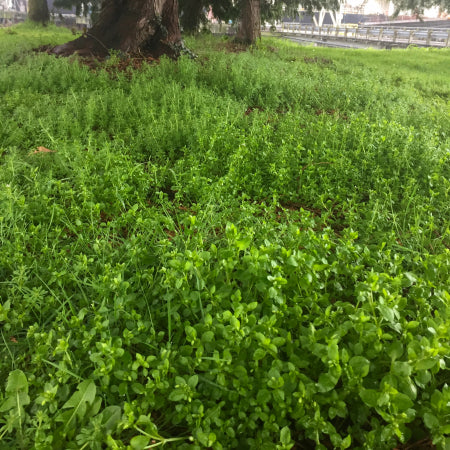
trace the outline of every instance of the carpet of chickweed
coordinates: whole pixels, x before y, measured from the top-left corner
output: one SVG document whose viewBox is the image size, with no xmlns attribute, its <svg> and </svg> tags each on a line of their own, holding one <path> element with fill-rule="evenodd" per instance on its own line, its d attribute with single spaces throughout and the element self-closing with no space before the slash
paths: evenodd
<svg viewBox="0 0 450 450">
<path fill-rule="evenodd" d="M 450 443 L 450 119 L 450 51 L 413 48 L 389 51 L 320 49 L 267 38 L 246 51 L 225 38 L 208 36 L 186 41 L 197 57 L 182 56 L 179 60 L 131 61 L 118 52 L 96 65 L 34 52 L 32 48 L 71 40 L 71 30 L 23 25 L 0 31 L 0 447 L 13 449 L 145 449 L 160 446 L 173 449 L 394 449 L 416 444 L 448 450 Z"/>
</svg>

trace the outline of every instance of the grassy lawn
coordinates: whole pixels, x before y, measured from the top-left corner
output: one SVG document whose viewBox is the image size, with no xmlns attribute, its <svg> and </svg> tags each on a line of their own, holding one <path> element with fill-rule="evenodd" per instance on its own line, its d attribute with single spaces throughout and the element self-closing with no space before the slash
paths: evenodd
<svg viewBox="0 0 450 450">
<path fill-rule="evenodd" d="M 207 36 L 186 41 L 197 57 L 147 63 L 115 54 L 95 66 L 31 51 L 41 45 L 62 43 L 74 37 L 69 31 L 51 26 L 42 29 L 25 24 L 0 32 L 0 448 L 45 449 L 153 448 L 159 444 L 178 449 L 293 449 L 312 448 L 392 449 L 420 441 L 444 449 L 450 447 L 450 292 L 450 87 L 449 50 L 346 50 L 300 46 L 267 37 L 247 52 L 224 38 Z"/>
</svg>

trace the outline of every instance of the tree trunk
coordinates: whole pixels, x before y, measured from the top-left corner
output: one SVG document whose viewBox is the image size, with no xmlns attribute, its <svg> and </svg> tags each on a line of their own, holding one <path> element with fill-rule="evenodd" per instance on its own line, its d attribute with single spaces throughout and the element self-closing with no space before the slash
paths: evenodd
<svg viewBox="0 0 450 450">
<path fill-rule="evenodd" d="M 183 28 L 184 33 L 192 34 L 198 32 L 202 19 L 204 15 L 202 12 L 203 8 L 202 0 L 181 0 L 180 3 L 181 12 L 180 17 L 180 21 Z"/>
<path fill-rule="evenodd" d="M 147 56 L 159 57 L 164 54 L 174 57 L 178 56 L 181 45 L 181 36 L 178 18 L 178 0 L 104 0 L 98 20 L 90 30 L 84 35 L 75 40 L 53 48 L 52 53 L 61 56 L 67 56 L 75 53 L 84 56 L 90 56 L 103 57 L 108 55 L 111 49 L 117 50 L 127 53 L 134 54 L 138 53 Z"/>
<path fill-rule="evenodd" d="M 49 13 L 48 5 L 47 4 L 47 0 L 29 0 L 28 7 L 28 19 L 34 22 L 44 24 L 48 22 L 50 18 Z"/>
<path fill-rule="evenodd" d="M 236 40 L 245 44 L 250 45 L 256 43 L 256 40 L 261 37 L 260 0 L 244 0 L 242 8 L 240 26 L 236 38 Z"/>
</svg>

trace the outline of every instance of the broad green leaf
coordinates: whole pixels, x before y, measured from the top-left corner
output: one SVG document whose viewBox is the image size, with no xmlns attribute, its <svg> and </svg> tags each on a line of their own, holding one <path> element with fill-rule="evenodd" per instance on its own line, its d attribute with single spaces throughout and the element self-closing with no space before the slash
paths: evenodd
<svg viewBox="0 0 450 450">
<path fill-rule="evenodd" d="M 426 370 L 430 369 L 434 367 L 438 361 L 437 359 L 433 358 L 429 357 L 431 358 L 425 358 L 417 361 L 416 364 L 416 370 Z"/>
<path fill-rule="evenodd" d="M 140 435 L 133 437 L 130 441 L 130 445 L 132 449 L 139 450 L 143 450 L 149 444 L 150 438 L 151 437 Z"/>
<path fill-rule="evenodd" d="M 337 409 L 333 407 L 330 407 L 328 411 L 328 415 L 331 420 L 332 420 L 336 417 L 337 413 Z"/>
<path fill-rule="evenodd" d="M 395 318 L 395 314 L 393 309 L 385 305 L 379 305 L 378 308 L 382 316 L 385 320 L 389 322 L 393 322 Z"/>
<path fill-rule="evenodd" d="M 391 403 L 396 407 L 399 412 L 403 412 L 412 407 L 414 403 L 413 402 L 408 396 L 402 393 L 397 393 L 396 395 L 392 396 L 391 397 Z"/>
<path fill-rule="evenodd" d="M 405 377 L 402 377 L 399 381 L 399 390 L 407 395 L 411 400 L 415 400 L 417 397 L 417 388 L 416 386 L 409 376 Z"/>
<path fill-rule="evenodd" d="M 319 375 L 319 379 L 317 385 L 318 387 L 320 392 L 327 392 L 333 389 L 337 383 L 338 380 L 339 379 L 327 373 Z"/>
<path fill-rule="evenodd" d="M 28 395 L 28 382 L 26 377 L 24 373 L 20 370 L 15 370 L 9 373 L 7 382 L 6 391 L 6 400 L 0 408 L 0 412 L 5 412 L 15 407 L 18 411 L 21 407 L 30 403 L 30 399 Z"/>
<path fill-rule="evenodd" d="M 290 430 L 288 426 L 286 426 L 282 428 L 280 434 L 280 440 L 283 445 L 288 445 L 291 441 L 291 434 Z"/>
<path fill-rule="evenodd" d="M 207 433 L 203 432 L 200 428 L 196 433 L 196 436 L 199 441 L 203 446 L 208 447 L 208 441 L 209 441 Z"/>
<path fill-rule="evenodd" d="M 86 380 L 78 385 L 77 390 L 71 397 L 62 407 L 63 409 L 68 408 L 77 408 L 82 402 L 86 402 L 90 404 L 94 402 L 96 391 L 96 387 L 93 380 Z"/>
<path fill-rule="evenodd" d="M 257 400 L 258 404 L 263 404 L 269 402 L 271 398 L 271 394 L 269 390 L 265 389 L 262 389 L 258 391 L 257 396 Z"/>
<path fill-rule="evenodd" d="M 258 348 L 257 348 L 254 353 L 253 355 L 253 359 L 256 361 L 263 359 L 266 355 L 266 351 L 264 349 Z"/>
<path fill-rule="evenodd" d="M 420 324 L 418 321 L 409 321 L 406 326 L 407 329 L 410 330 L 417 328 Z"/>
<path fill-rule="evenodd" d="M 388 347 L 387 352 L 387 353 L 393 361 L 401 357 L 404 351 L 404 349 L 402 343 L 398 341 L 396 341 Z"/>
<path fill-rule="evenodd" d="M 211 447 L 214 442 L 215 442 L 217 438 L 215 434 L 216 433 L 210 432 L 208 436 L 208 447 Z"/>
<path fill-rule="evenodd" d="M 345 449 L 350 447 L 352 442 L 351 435 L 347 435 L 347 437 L 343 439 L 342 443 L 341 444 L 341 449 Z"/>
<path fill-rule="evenodd" d="M 364 377 L 368 375 L 370 367 L 370 361 L 365 358 L 361 356 L 355 356 L 350 359 L 349 364 L 352 369 L 355 376 L 363 378 Z"/>
<path fill-rule="evenodd" d="M 252 302 L 248 304 L 246 308 L 247 308 L 247 311 L 252 311 L 258 307 L 258 302 Z"/>
<path fill-rule="evenodd" d="M 71 397 L 62 407 L 62 409 L 74 408 L 69 418 L 65 424 L 65 428 L 69 428 L 72 424 L 72 421 L 77 417 L 81 419 L 84 417 L 87 411 L 88 407 L 94 404 L 96 392 L 96 387 L 93 380 L 86 380 L 78 385 L 77 390 Z"/>
<path fill-rule="evenodd" d="M 18 392 L 23 392 L 28 393 L 28 383 L 25 373 L 20 370 L 15 370 L 10 372 L 8 377 L 6 389 L 6 394 L 15 394 Z"/>
<path fill-rule="evenodd" d="M 445 405 L 445 398 L 442 393 L 438 390 L 435 390 L 432 395 L 431 398 L 431 405 L 432 405 L 434 409 L 439 410 Z"/>
<path fill-rule="evenodd" d="M 131 384 L 131 390 L 137 394 L 143 394 L 145 391 L 145 387 L 140 383 L 135 382 Z"/>
<path fill-rule="evenodd" d="M 404 272 L 405 277 L 408 279 L 409 283 L 409 284 L 406 285 L 412 285 L 412 284 L 417 282 L 417 279 L 415 275 L 411 272 Z"/>
<path fill-rule="evenodd" d="M 414 379 L 416 383 L 419 387 L 424 388 L 430 381 L 432 377 L 430 372 L 427 370 L 423 370 L 419 371 Z"/>
<path fill-rule="evenodd" d="M 188 339 L 191 340 L 195 340 L 197 336 L 197 332 L 196 332 L 195 328 L 194 328 L 190 326 L 186 326 L 185 328 L 185 332 Z"/>
<path fill-rule="evenodd" d="M 427 427 L 431 430 L 434 430 L 438 428 L 440 424 L 438 418 L 434 415 L 428 412 L 424 414 L 424 422 Z"/>
<path fill-rule="evenodd" d="M 13 410 L 16 417 L 14 424 L 15 427 L 18 420 L 18 426 L 21 427 L 25 414 L 24 407 L 30 403 L 30 399 L 28 395 L 28 382 L 25 374 L 20 370 L 15 370 L 10 372 L 8 377 L 6 389 L 6 399 L 0 407 L 0 412 L 4 412 Z"/>
<path fill-rule="evenodd" d="M 114 405 L 113 406 L 109 406 L 102 411 L 101 415 L 102 419 L 102 423 L 105 430 L 108 433 L 115 429 L 117 425 L 121 419 L 121 407 Z"/>
<path fill-rule="evenodd" d="M 393 426 L 390 424 L 381 429 L 380 438 L 381 436 L 381 442 L 386 442 L 390 440 L 394 435 L 395 434 L 395 430 Z"/>
<path fill-rule="evenodd" d="M 183 389 L 175 389 L 169 394 L 168 399 L 172 401 L 179 401 L 183 399 L 185 399 L 186 395 Z"/>
<path fill-rule="evenodd" d="M 330 439 L 333 446 L 333 448 L 339 448 L 342 442 L 342 438 L 339 433 L 338 433 L 335 432 L 330 434 Z"/>
<path fill-rule="evenodd" d="M 400 361 L 396 361 L 392 363 L 392 373 L 400 377 L 409 377 L 412 371 L 412 369 L 411 365 L 407 362 Z"/>
<path fill-rule="evenodd" d="M 275 337 L 272 341 L 272 342 L 275 346 L 279 347 L 285 344 L 286 340 L 285 338 L 281 337 Z"/>
<path fill-rule="evenodd" d="M 269 288 L 268 293 L 269 298 L 270 298 L 274 299 L 278 297 L 278 293 L 277 289 L 272 286 L 272 287 Z"/>
<path fill-rule="evenodd" d="M 287 261 L 286 261 L 288 265 L 295 267 L 299 266 L 297 261 L 293 255 L 292 255 L 288 257 Z"/>
<path fill-rule="evenodd" d="M 95 399 L 94 403 L 89 407 L 89 411 L 88 412 L 86 417 L 84 418 L 91 417 L 98 414 L 101 408 L 102 402 L 102 398 L 98 396 Z"/>
<path fill-rule="evenodd" d="M 338 361 L 339 359 L 339 349 L 337 344 L 335 343 L 330 343 L 328 346 L 328 358 L 332 361 Z"/>
<path fill-rule="evenodd" d="M 194 374 L 189 378 L 187 383 L 190 388 L 193 389 L 197 386 L 199 379 L 198 375 Z"/>
<path fill-rule="evenodd" d="M 285 398 L 285 394 L 284 390 L 280 389 L 275 389 L 273 392 L 273 397 L 275 401 L 275 402 L 280 403 L 284 402 Z"/>
<path fill-rule="evenodd" d="M 443 437 L 442 444 L 441 443 L 443 450 L 450 450 L 450 437 L 445 437 L 444 439 Z"/>
<path fill-rule="evenodd" d="M 202 334 L 202 342 L 212 342 L 214 339 L 214 332 L 212 331 L 207 331 Z"/>
<path fill-rule="evenodd" d="M 185 379 L 184 378 L 180 376 L 176 376 L 175 378 L 175 382 L 176 386 L 182 386 L 187 384 Z"/>
<path fill-rule="evenodd" d="M 246 238 L 240 240 L 236 240 L 235 243 L 236 247 L 241 251 L 245 250 L 250 244 L 251 243 L 251 239 L 250 237 L 246 237 Z"/>
<path fill-rule="evenodd" d="M 363 401 L 367 406 L 374 407 L 378 406 L 378 399 L 380 395 L 381 394 L 377 391 L 372 389 L 362 389 L 359 394 L 360 396 Z"/>
<path fill-rule="evenodd" d="M 6 321 L 8 317 L 8 312 L 10 309 L 10 301 L 8 300 L 3 304 L 4 305 L 0 304 L 0 321 Z"/>
</svg>

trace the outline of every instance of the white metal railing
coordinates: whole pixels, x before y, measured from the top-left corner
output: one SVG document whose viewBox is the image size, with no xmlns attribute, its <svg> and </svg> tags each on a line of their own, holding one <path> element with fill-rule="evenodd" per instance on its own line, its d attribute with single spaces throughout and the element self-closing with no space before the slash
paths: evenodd
<svg viewBox="0 0 450 450">
<path fill-rule="evenodd" d="M 416 45 L 440 47 L 450 47 L 450 30 L 446 29 L 405 28 L 391 27 L 374 27 L 340 26 L 336 27 L 329 25 L 319 27 L 312 24 L 290 23 L 284 23 L 276 28 L 276 34 L 296 35 L 321 38 L 326 37 L 337 39 L 385 43 Z"/>
<path fill-rule="evenodd" d="M 236 33 L 236 26 L 222 22 L 220 23 L 209 23 L 208 25 L 208 29 L 214 34 L 227 34 L 231 35 Z"/>
</svg>

